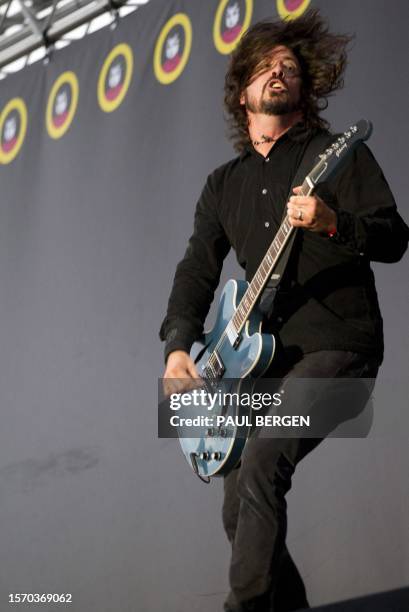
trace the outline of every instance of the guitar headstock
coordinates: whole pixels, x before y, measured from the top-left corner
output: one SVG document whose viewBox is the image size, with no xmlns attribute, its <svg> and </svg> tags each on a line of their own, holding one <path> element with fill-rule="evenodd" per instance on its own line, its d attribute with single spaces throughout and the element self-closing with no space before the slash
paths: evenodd
<svg viewBox="0 0 409 612">
<path fill-rule="evenodd" d="M 323 153 L 319 155 L 320 162 L 314 168 L 308 176 L 311 181 L 314 185 L 321 181 L 326 180 L 331 173 L 335 168 L 340 160 L 348 154 L 352 148 L 360 142 L 368 139 L 372 132 L 372 125 L 370 121 L 362 119 L 348 129 L 329 146 Z"/>
</svg>

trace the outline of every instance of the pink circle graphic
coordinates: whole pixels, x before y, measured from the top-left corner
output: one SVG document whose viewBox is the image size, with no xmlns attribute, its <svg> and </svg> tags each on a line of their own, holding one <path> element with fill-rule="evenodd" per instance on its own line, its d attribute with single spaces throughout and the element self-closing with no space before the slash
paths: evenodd
<svg viewBox="0 0 409 612">
<path fill-rule="evenodd" d="M 284 4 L 286 9 L 291 12 L 296 10 L 303 4 L 304 0 L 284 0 Z"/>
</svg>

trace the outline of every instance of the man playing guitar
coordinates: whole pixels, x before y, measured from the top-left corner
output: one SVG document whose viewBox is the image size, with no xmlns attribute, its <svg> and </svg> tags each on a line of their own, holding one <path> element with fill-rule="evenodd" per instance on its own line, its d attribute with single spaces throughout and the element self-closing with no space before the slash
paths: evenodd
<svg viewBox="0 0 409 612">
<path fill-rule="evenodd" d="M 225 105 L 230 118 L 233 140 L 239 155 L 214 171 L 207 180 L 196 209 L 194 228 L 185 255 L 177 268 L 166 316 L 159 336 L 166 341 L 166 378 L 170 390 L 180 391 L 180 380 L 200 376 L 189 354 L 192 343 L 200 337 L 226 255 L 232 246 L 250 281 L 281 222 L 285 208 L 293 226 L 300 229 L 274 303 L 273 311 L 265 322 L 265 328 L 276 331 L 282 347 L 269 376 L 311 378 L 360 377 L 375 378 L 383 357 L 382 323 L 370 261 L 398 262 L 407 248 L 409 230 L 399 215 L 387 182 L 369 149 L 362 142 L 351 154 L 341 172 L 317 188 L 313 195 L 303 196 L 297 186 L 287 202 L 288 192 L 309 142 L 318 135 L 329 135 L 328 124 L 319 114 L 331 93 L 342 87 L 349 37 L 332 34 L 317 11 L 309 11 L 293 22 L 259 22 L 244 35 L 234 53 L 225 79 Z M 308 607 L 304 584 L 286 546 L 286 497 L 297 462 L 319 444 L 322 438 L 249 438 L 238 466 L 225 477 L 224 526 L 232 548 L 230 571 L 230 593 L 225 605 L 225 611 L 288 611 Z"/>
</svg>

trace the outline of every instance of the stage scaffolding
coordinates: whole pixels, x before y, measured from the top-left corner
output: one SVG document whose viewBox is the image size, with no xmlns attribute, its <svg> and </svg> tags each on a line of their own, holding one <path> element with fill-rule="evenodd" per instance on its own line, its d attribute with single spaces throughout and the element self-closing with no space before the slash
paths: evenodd
<svg viewBox="0 0 409 612">
<path fill-rule="evenodd" d="M 4 78 L 8 74 L 40 59 L 47 61 L 54 49 L 62 47 L 87 34 L 109 24 L 114 27 L 120 18 L 146 4 L 150 0 L 0 0 L 0 77 Z"/>
</svg>

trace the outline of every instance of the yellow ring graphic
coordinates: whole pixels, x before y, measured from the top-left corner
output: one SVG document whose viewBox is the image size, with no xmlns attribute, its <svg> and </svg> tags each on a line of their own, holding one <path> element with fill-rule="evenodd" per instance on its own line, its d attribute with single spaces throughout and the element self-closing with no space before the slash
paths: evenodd
<svg viewBox="0 0 409 612">
<path fill-rule="evenodd" d="M 121 43 L 113 48 L 106 58 L 101 69 L 98 81 L 97 94 L 99 104 L 102 110 L 106 112 L 111 112 L 118 108 L 124 99 L 130 84 L 133 70 L 133 53 L 131 47 L 125 43 Z M 115 58 L 121 54 L 125 59 L 126 67 L 125 77 L 120 94 L 113 100 L 107 100 L 105 93 L 105 80 L 110 66 Z"/>
<path fill-rule="evenodd" d="M 290 11 L 286 8 L 285 4 L 285 0 L 276 0 L 277 9 L 280 16 L 284 20 L 292 20 L 297 18 L 303 14 L 307 8 L 311 1 L 312 0 L 304 0 L 302 4 L 294 11 Z"/>
<path fill-rule="evenodd" d="M 221 0 L 215 15 L 213 30 L 213 38 L 216 49 L 222 54 L 229 54 L 234 50 L 245 31 L 249 28 L 253 10 L 253 0 L 245 0 L 246 4 L 246 14 L 243 22 L 241 31 L 238 37 L 230 43 L 225 43 L 221 37 L 221 22 L 224 11 L 229 0 Z"/>
<path fill-rule="evenodd" d="M 49 136 L 54 139 L 60 139 L 66 132 L 71 124 L 77 108 L 79 93 L 79 89 L 78 80 L 74 72 L 70 71 L 66 71 L 59 76 L 54 83 L 49 94 L 46 112 L 46 126 Z M 55 126 L 53 122 L 53 108 L 56 95 L 61 86 L 67 82 L 71 87 L 71 102 L 67 117 L 64 123 L 60 126 Z"/>
<path fill-rule="evenodd" d="M 166 85 L 171 83 L 179 77 L 186 65 L 190 54 L 192 42 L 192 26 L 189 17 L 183 13 L 178 13 L 168 20 L 162 29 L 156 43 L 154 53 L 154 73 L 159 82 Z M 185 43 L 181 59 L 177 67 L 170 73 L 165 72 L 162 68 L 161 62 L 162 48 L 168 34 L 175 25 L 180 25 L 183 27 L 185 35 Z"/>
<path fill-rule="evenodd" d="M 20 98 L 12 98 L 6 105 L 0 115 L 0 135 L 2 134 L 4 122 L 6 118 L 12 110 L 17 110 L 20 115 L 20 129 L 15 146 L 10 152 L 5 152 L 0 145 L 0 164 L 8 164 L 16 157 L 21 148 L 25 137 L 27 126 L 27 108 L 25 102 Z"/>
</svg>

